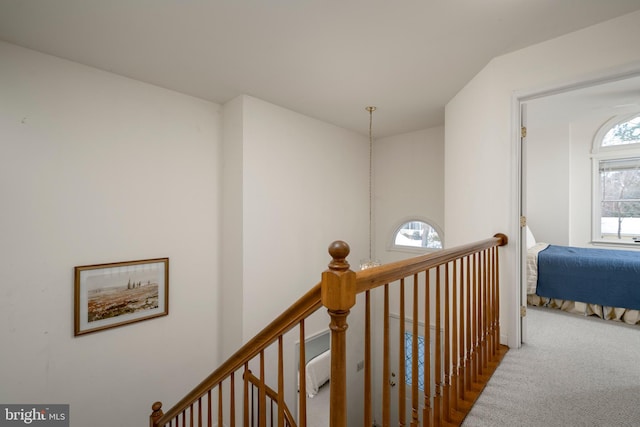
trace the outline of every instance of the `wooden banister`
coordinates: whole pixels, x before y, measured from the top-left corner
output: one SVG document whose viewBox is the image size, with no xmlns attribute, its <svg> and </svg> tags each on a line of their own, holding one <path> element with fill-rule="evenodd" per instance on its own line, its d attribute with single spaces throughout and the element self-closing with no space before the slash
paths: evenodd
<svg viewBox="0 0 640 427">
<path fill-rule="evenodd" d="M 322 305 L 320 297 L 322 284 L 318 283 L 287 310 L 274 320 L 253 338 L 244 345 L 174 406 L 151 424 L 152 427 L 164 425 L 182 412 L 185 408 L 194 403 L 197 399 L 258 355 L 265 347 L 274 342 L 282 335 L 297 325 L 300 321 L 319 309 Z M 160 411 L 163 404 L 159 402 L 155 402 L 160 405 Z"/>
<path fill-rule="evenodd" d="M 279 407 L 278 406 L 279 418 L 280 418 L 280 411 L 282 414 L 282 418 L 283 419 L 279 419 L 278 424 L 286 424 L 287 426 L 296 427 L 297 425 L 294 418 L 289 409 L 286 405 L 280 406 L 281 400 L 280 394 L 270 387 L 264 384 L 265 396 L 272 401 L 278 403 Z M 260 379 L 253 375 L 251 371 L 247 371 L 244 376 L 246 382 L 253 385 L 258 388 L 262 386 Z"/>
<path fill-rule="evenodd" d="M 379 286 L 399 280 L 404 277 L 419 273 L 454 260 L 476 253 L 494 246 L 503 246 L 508 243 L 508 239 L 506 235 L 500 233 L 491 238 L 449 249 L 445 249 L 420 256 L 358 271 L 356 278 L 356 288 L 358 294 L 367 290 L 375 288 Z"/>
<path fill-rule="evenodd" d="M 244 369 L 244 387 L 239 393 L 238 413 L 246 427 L 256 419 L 259 426 L 306 426 L 305 319 L 323 306 L 327 308 L 331 333 L 330 423 L 331 427 L 347 427 L 347 372 L 346 361 L 348 317 L 359 293 L 365 293 L 364 332 L 364 412 L 362 420 L 368 425 L 372 424 L 375 403 L 381 404 L 382 424 L 437 426 L 460 425 L 505 352 L 507 347 L 500 346 L 498 246 L 507 245 L 508 239 L 503 233 L 488 239 L 356 272 L 351 271 L 347 258 L 350 246 L 339 240 L 330 245 L 331 262 L 322 275 L 322 280 L 224 362 L 165 414 L 159 401 L 152 404 L 150 427 L 198 425 L 212 426 L 213 411 L 217 412 L 217 425 L 235 426 L 236 408 L 235 373 Z M 299 330 L 300 350 L 298 363 L 299 367 L 298 420 L 294 419 L 288 408 L 285 397 L 284 358 L 284 334 L 298 326 Z M 371 294 L 377 287 L 383 287 L 384 294 L 381 330 L 372 327 Z M 392 329 L 401 335 L 398 340 L 390 341 L 390 292 L 399 291 L 400 327 Z M 392 399 L 400 399 L 392 403 L 390 358 L 398 354 L 400 365 L 392 368 L 399 375 L 392 382 L 401 389 Z M 378 354 L 382 362 L 382 382 L 373 381 L 373 354 Z M 267 365 L 265 352 L 274 343 L 277 347 L 277 366 Z M 421 355 L 418 349 L 418 316 L 422 313 L 424 348 Z M 413 322 L 405 331 L 412 334 L 411 351 L 405 354 L 404 345 L 405 322 Z M 417 384 L 419 356 L 424 364 L 422 398 Z M 376 330 L 382 335 L 382 352 L 372 352 L 371 346 L 379 341 L 371 338 Z M 277 374 L 276 390 L 267 384 L 267 374 Z M 405 394 L 405 376 L 410 372 L 412 380 L 410 394 Z M 410 315 L 405 308 L 405 291 L 413 302 Z M 256 378 L 249 370 L 249 364 L 257 364 L 260 374 Z M 382 402 L 373 402 L 373 390 L 376 386 Z M 410 369 L 405 372 L 405 357 L 411 357 Z M 225 392 L 229 392 L 227 412 L 223 405 Z M 391 406 L 397 409 L 397 419 L 391 420 Z M 410 405 L 408 417 L 405 416 L 405 400 Z M 213 403 L 212 391 L 217 395 L 217 405 Z M 249 391 L 250 383 L 256 387 L 256 393 Z M 413 284 L 405 289 L 405 280 Z M 268 410 L 272 420 L 267 420 Z"/>
<path fill-rule="evenodd" d="M 347 398 L 346 367 L 346 331 L 348 327 L 347 320 L 351 307 L 355 306 L 356 298 L 355 273 L 349 269 L 349 264 L 346 260 L 350 250 L 349 245 L 342 241 L 336 241 L 330 245 L 329 252 L 332 257 L 329 267 L 322 275 L 322 302 L 331 317 L 330 327 L 331 331 L 331 370 L 330 393 L 330 426 L 335 427 L 347 427 L 347 410 L 346 402 Z"/>
</svg>

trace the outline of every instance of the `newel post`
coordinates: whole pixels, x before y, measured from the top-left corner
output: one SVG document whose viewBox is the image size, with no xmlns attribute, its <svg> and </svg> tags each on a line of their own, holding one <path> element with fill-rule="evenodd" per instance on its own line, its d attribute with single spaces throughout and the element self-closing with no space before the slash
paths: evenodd
<svg viewBox="0 0 640 427">
<path fill-rule="evenodd" d="M 347 423 L 346 365 L 346 331 L 348 327 L 347 318 L 351 307 L 355 306 L 356 298 L 356 290 L 355 273 L 349 269 L 349 264 L 346 259 L 350 251 L 348 244 L 342 241 L 335 241 L 329 247 L 329 253 L 333 260 L 328 264 L 329 268 L 322 273 L 321 299 L 331 318 L 330 326 L 331 332 L 331 368 L 330 391 L 330 426 L 335 427 L 346 427 Z"/>
<path fill-rule="evenodd" d="M 163 416 L 162 406 L 162 402 L 155 402 L 152 406 L 152 413 L 150 416 L 150 427 L 155 427 L 157 426 L 156 422 Z"/>
</svg>

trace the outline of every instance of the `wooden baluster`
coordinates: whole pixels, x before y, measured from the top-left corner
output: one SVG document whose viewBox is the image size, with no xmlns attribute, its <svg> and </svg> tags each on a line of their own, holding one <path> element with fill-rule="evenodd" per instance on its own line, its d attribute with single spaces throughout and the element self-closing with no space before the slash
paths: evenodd
<svg viewBox="0 0 640 427">
<path fill-rule="evenodd" d="M 494 267 L 494 308 L 495 312 L 494 317 L 494 337 L 496 356 L 497 358 L 500 351 L 499 318 L 500 320 L 499 305 L 500 307 L 499 300 L 499 272 L 498 267 L 499 251 L 497 247 L 495 248 Z"/>
<path fill-rule="evenodd" d="M 217 424 L 218 426 L 222 426 L 224 425 L 223 418 L 223 384 L 221 381 L 218 385 L 218 420 Z"/>
<path fill-rule="evenodd" d="M 406 386 L 405 382 L 406 376 L 406 364 L 405 339 L 405 280 L 403 277 L 400 281 L 400 309 L 399 332 L 398 350 L 399 354 L 398 359 L 398 379 L 395 381 L 398 386 L 398 423 L 399 427 L 404 427 L 406 424 Z"/>
<path fill-rule="evenodd" d="M 162 410 L 162 403 L 158 401 L 157 401 L 152 404 L 152 413 L 150 416 L 150 427 L 157 427 L 156 423 L 164 414 Z"/>
<path fill-rule="evenodd" d="M 479 381 L 478 376 L 482 374 L 482 368 L 480 358 L 480 279 L 480 256 L 477 252 L 474 256 L 473 273 L 474 271 L 473 288 L 475 295 L 474 301 L 475 303 L 475 315 L 474 320 L 475 324 L 473 330 L 473 382 L 476 383 Z"/>
<path fill-rule="evenodd" d="M 306 383 L 306 348 L 305 325 L 304 319 L 299 322 L 300 335 L 299 339 L 300 343 L 299 348 L 299 367 L 298 371 L 299 387 L 298 395 L 299 403 L 299 413 L 298 422 L 300 427 L 306 427 L 307 423 L 307 414 Z"/>
<path fill-rule="evenodd" d="M 189 412 L 190 426 L 194 426 L 194 408 L 192 403 L 189 407 Z"/>
<path fill-rule="evenodd" d="M 254 427 L 256 422 L 256 418 L 255 411 L 256 406 L 255 399 L 256 389 L 255 385 L 252 383 L 250 384 L 251 390 L 250 388 L 251 400 L 250 411 L 251 427 Z"/>
<path fill-rule="evenodd" d="M 491 250 L 487 249 L 485 252 L 486 275 L 485 294 L 485 304 L 486 308 L 485 321 L 486 361 L 487 370 L 491 372 L 492 351 L 493 343 L 491 329 L 492 324 L 491 319 L 493 314 L 491 289 L 492 275 Z"/>
<path fill-rule="evenodd" d="M 467 285 L 466 316 L 466 361 L 465 384 L 465 392 L 470 393 L 471 391 L 471 386 L 473 379 L 473 367 L 472 352 L 473 348 L 472 337 L 473 302 L 472 282 L 473 272 L 472 260 L 470 256 L 466 257 L 467 266 L 466 285 Z"/>
<path fill-rule="evenodd" d="M 491 329 L 492 341 L 493 345 L 492 350 L 492 356 L 495 361 L 497 354 L 499 342 L 495 334 L 496 329 L 497 325 L 498 314 L 496 310 L 496 286 L 495 288 L 497 274 L 496 265 L 497 247 L 492 248 L 492 249 L 492 263 L 491 261 L 492 269 L 491 287 L 492 291 L 492 300 L 491 304 L 492 308 L 492 316 L 491 321 L 492 325 Z"/>
<path fill-rule="evenodd" d="M 365 335 L 364 352 L 365 352 L 364 361 L 364 426 L 373 426 L 372 411 L 372 380 L 371 357 L 371 299 L 370 292 L 368 289 L 365 293 Z"/>
<path fill-rule="evenodd" d="M 284 396 L 284 376 L 283 353 L 283 337 L 281 334 L 278 338 L 278 394 L 277 398 L 278 412 L 278 427 L 284 427 L 284 409 L 285 405 Z"/>
<path fill-rule="evenodd" d="M 496 252 L 495 285 L 495 291 L 494 302 L 496 313 L 496 326 L 495 330 L 496 342 L 496 351 L 500 352 L 500 254 L 496 248 Z M 502 234 L 496 234 L 496 237 L 500 237 L 502 240 L 499 246 L 506 245 L 509 240 L 506 235 Z"/>
<path fill-rule="evenodd" d="M 207 427 L 211 427 L 212 425 L 212 390 L 208 390 L 207 395 Z"/>
<path fill-rule="evenodd" d="M 500 287 L 499 276 L 500 278 L 499 269 L 499 253 L 496 248 L 495 267 L 495 299 L 496 323 L 495 331 L 496 343 L 496 347 L 497 351 L 500 351 L 500 323 L 499 319 L 500 309 Z M 506 236 L 502 235 L 504 236 L 504 244 L 506 244 Z"/>
<path fill-rule="evenodd" d="M 460 278 L 459 282 L 460 288 L 459 290 L 460 294 L 459 298 L 460 302 L 459 315 L 460 315 L 459 328 L 459 341 L 460 363 L 458 395 L 458 400 L 463 401 L 466 387 L 466 360 L 465 337 L 465 309 L 468 304 L 468 302 L 464 292 L 466 272 L 465 265 L 465 260 L 463 257 L 460 261 Z"/>
<path fill-rule="evenodd" d="M 485 370 L 486 372 L 485 339 L 484 331 L 485 333 L 484 321 L 486 310 L 485 302 L 487 297 L 484 294 L 486 274 L 484 254 L 483 252 L 479 252 L 480 264 L 479 293 L 479 305 L 480 309 L 479 318 L 479 358 L 480 362 L 479 373 L 482 376 L 486 375 Z M 483 378 L 480 382 L 484 382 Z"/>
<path fill-rule="evenodd" d="M 433 424 L 432 420 L 433 414 L 431 402 L 431 389 L 432 385 L 431 372 L 431 335 L 430 282 L 430 278 L 431 270 L 425 270 L 425 322 L 424 333 L 425 337 L 424 356 L 424 373 L 424 400 L 423 421 L 424 427 L 429 427 Z"/>
<path fill-rule="evenodd" d="M 243 402 L 243 426 L 249 426 L 249 384 L 247 376 L 247 373 L 250 372 L 248 368 L 248 363 L 245 363 L 244 368 L 243 383 L 243 395 L 244 393 Z"/>
<path fill-rule="evenodd" d="M 488 253 L 486 250 L 481 252 L 484 260 L 484 270 L 483 293 L 483 305 L 484 309 L 483 314 L 483 357 L 485 373 L 488 369 L 489 355 L 489 327 L 488 323 L 489 317 L 489 297 L 488 292 L 489 276 Z"/>
<path fill-rule="evenodd" d="M 489 256 L 489 250 L 484 250 L 484 268 L 485 272 L 484 274 L 485 278 L 484 283 L 484 306 L 486 307 L 484 317 L 484 331 L 485 351 L 484 349 L 485 357 L 485 365 L 488 370 L 489 368 L 489 362 L 491 358 L 491 294 L 490 290 L 491 268 Z"/>
<path fill-rule="evenodd" d="M 260 367 L 259 390 L 258 407 L 258 427 L 266 427 L 267 400 L 266 399 L 265 377 L 266 373 L 265 368 L 265 364 L 264 349 L 260 353 L 260 357 L 259 361 Z"/>
<path fill-rule="evenodd" d="M 382 380 L 383 394 L 382 422 L 384 427 L 390 427 L 390 379 L 389 345 L 389 284 L 385 284 L 384 286 L 383 335 L 383 376 Z"/>
<path fill-rule="evenodd" d="M 413 319 L 412 330 L 412 353 L 411 357 L 412 363 L 412 372 L 411 379 L 412 377 L 411 400 L 412 404 L 411 413 L 411 427 L 419 427 L 419 402 L 418 398 L 419 394 L 419 389 L 418 385 L 419 381 L 419 374 L 418 361 L 419 357 L 418 338 L 419 331 L 418 327 L 418 323 L 419 309 L 418 311 L 419 299 L 418 274 L 414 274 L 413 281 L 413 310 L 412 315 Z M 425 329 L 429 327 L 427 322 L 425 322 Z M 425 342 L 425 347 L 429 346 L 427 342 Z"/>
<path fill-rule="evenodd" d="M 450 325 L 450 294 L 449 283 L 450 279 L 449 268 L 448 262 L 444 267 L 445 271 L 444 288 L 444 377 L 443 400 L 443 417 L 445 421 L 450 422 L 450 366 L 451 361 L 450 348 L 450 340 L 451 336 Z"/>
<path fill-rule="evenodd" d="M 235 372 L 231 372 L 230 383 L 230 427 L 235 427 L 235 409 L 236 411 L 235 404 Z"/>
<path fill-rule="evenodd" d="M 356 292 L 355 273 L 349 269 L 349 263 L 345 260 L 350 251 L 349 245 L 341 241 L 336 241 L 330 245 L 329 250 L 332 260 L 329 264 L 329 269 L 322 273 L 321 297 L 322 303 L 326 308 L 331 318 L 330 326 L 331 332 L 331 368 L 330 391 L 330 426 L 335 427 L 346 427 L 347 417 L 346 370 L 346 329 L 348 328 L 347 319 L 350 309 L 356 303 Z"/>
<path fill-rule="evenodd" d="M 452 263 L 453 270 L 452 275 L 452 301 L 451 305 L 452 309 L 452 331 L 451 335 L 452 351 L 452 363 L 451 386 L 451 392 L 450 396 L 451 402 L 451 410 L 457 412 L 458 408 L 457 397 L 458 399 L 458 376 L 459 364 L 458 341 L 458 304 L 457 291 L 458 275 L 457 262 L 455 259 Z"/>
<path fill-rule="evenodd" d="M 435 385 L 434 408 L 434 416 L 435 426 L 438 427 L 441 425 L 442 417 L 442 384 L 441 379 L 442 375 L 441 344 L 441 293 L 440 266 L 436 267 L 435 310 Z"/>
<path fill-rule="evenodd" d="M 201 397 L 199 398 L 198 399 L 198 427 L 201 427 L 202 425 L 202 401 Z"/>
</svg>

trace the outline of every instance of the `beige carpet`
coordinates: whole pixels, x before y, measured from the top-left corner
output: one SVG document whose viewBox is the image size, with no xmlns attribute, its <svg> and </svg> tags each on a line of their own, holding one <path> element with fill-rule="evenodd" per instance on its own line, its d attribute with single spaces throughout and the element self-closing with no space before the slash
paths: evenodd
<svg viewBox="0 0 640 427">
<path fill-rule="evenodd" d="M 319 390 L 317 395 L 312 398 L 307 398 L 307 427 L 325 427 L 329 426 L 330 385 L 326 382 Z"/>
<path fill-rule="evenodd" d="M 640 327 L 595 318 L 567 314 L 554 309 L 528 307 L 528 332 L 527 343 L 519 350 L 513 349 L 508 352 L 464 422 L 463 427 L 563 427 L 582 426 L 633 427 L 640 426 Z"/>
</svg>

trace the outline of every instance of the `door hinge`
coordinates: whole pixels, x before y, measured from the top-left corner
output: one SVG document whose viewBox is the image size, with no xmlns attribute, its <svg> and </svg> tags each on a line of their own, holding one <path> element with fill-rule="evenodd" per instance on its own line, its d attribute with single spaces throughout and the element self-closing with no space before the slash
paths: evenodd
<svg viewBox="0 0 640 427">
<path fill-rule="evenodd" d="M 526 138 L 527 134 L 527 128 L 524 126 L 522 126 L 521 129 L 521 138 Z"/>
<path fill-rule="evenodd" d="M 527 224 L 527 220 L 526 216 L 520 216 L 520 227 L 525 227 Z"/>
<path fill-rule="evenodd" d="M 526 310 L 527 312 L 526 306 L 521 306 L 520 309 L 520 316 L 522 317 L 526 317 Z"/>
</svg>

